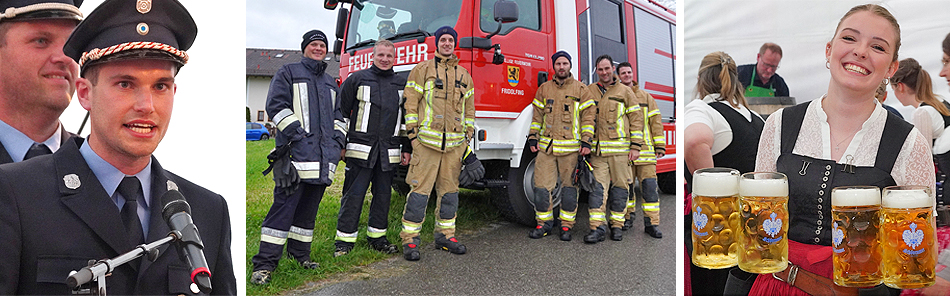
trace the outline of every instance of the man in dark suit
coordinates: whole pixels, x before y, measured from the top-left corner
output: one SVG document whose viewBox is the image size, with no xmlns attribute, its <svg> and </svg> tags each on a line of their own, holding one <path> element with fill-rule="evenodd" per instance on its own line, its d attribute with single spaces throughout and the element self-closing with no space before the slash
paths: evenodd
<svg viewBox="0 0 950 296">
<path fill-rule="evenodd" d="M 0 88 L 0 164 L 23 161 L 23 159 L 50 153 L 57 150 L 71 135 L 62 128 L 59 118 L 69 104 L 75 89 L 75 81 L 78 76 L 78 64 L 63 54 L 62 46 L 82 17 L 78 8 L 83 0 L 5 0 L 0 3 Z"/>
<path fill-rule="evenodd" d="M 236 286 L 230 251 L 231 237 L 227 205 L 222 197 L 163 169 L 152 155 L 167 130 L 176 88 L 175 75 L 188 59 L 185 52 L 193 43 L 197 30 L 194 20 L 177 0 L 148 1 L 107 0 L 88 16 L 77 28 L 64 47 L 66 55 L 79 62 L 82 78 L 77 80 L 77 98 L 92 118 L 91 133 L 87 140 L 71 139 L 52 155 L 3 166 L 0 170 L 0 225 L 0 255 L 0 294 L 70 294 L 66 279 L 70 272 L 87 266 L 88 261 L 112 258 L 132 250 L 137 245 L 165 238 L 170 230 L 162 215 L 162 196 L 176 188 L 191 206 L 194 223 L 200 231 L 203 250 L 211 276 L 211 294 L 236 294 Z M 193 268 L 182 257 L 178 248 L 164 244 L 154 262 L 140 258 L 116 267 L 105 279 L 109 294 L 191 294 L 200 292 L 191 280 Z"/>
</svg>

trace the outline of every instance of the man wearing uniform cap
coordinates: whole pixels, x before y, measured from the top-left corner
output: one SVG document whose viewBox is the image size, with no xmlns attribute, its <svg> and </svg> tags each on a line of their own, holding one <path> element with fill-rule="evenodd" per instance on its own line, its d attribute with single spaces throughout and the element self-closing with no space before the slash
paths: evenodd
<svg viewBox="0 0 950 296">
<path fill-rule="evenodd" d="M 0 164 L 15 162 L 56 151 L 72 135 L 65 131 L 59 121 L 59 117 L 67 107 L 75 90 L 75 80 L 78 76 L 78 64 L 62 53 L 62 47 L 69 35 L 83 16 L 78 8 L 83 0 L 5 0 L 0 3 L 0 66 L 0 120 Z"/>
<path fill-rule="evenodd" d="M 137 259 L 114 268 L 105 279 L 108 294 L 236 294 L 236 286 L 230 251 L 231 238 L 228 209 L 223 197 L 163 169 L 153 154 L 168 129 L 176 87 L 175 75 L 188 60 L 187 50 L 193 43 L 198 30 L 188 11 L 176 0 L 148 1 L 106 0 L 79 25 L 64 46 L 65 54 L 79 63 L 81 77 L 76 82 L 76 91 L 80 104 L 91 113 L 91 132 L 87 140 L 72 138 L 52 155 L 3 166 L 0 171 L 0 235 L 5 241 L 0 250 L 0 294 L 71 294 L 65 280 L 70 273 L 86 267 L 90 260 L 110 259 L 133 250 L 138 245 L 167 237 L 171 229 L 163 218 L 163 200 L 166 193 L 177 190 L 191 206 L 193 223 L 200 231 L 201 248 L 210 276 L 210 285 L 198 279 L 199 285 L 193 283 L 193 276 L 204 268 L 190 265 L 179 249 L 168 244 L 160 246 L 155 260 Z M 79 288 L 95 288 L 96 282 Z"/>
<path fill-rule="evenodd" d="M 538 239 L 552 233 L 555 226 L 552 199 L 553 194 L 560 193 L 561 201 L 559 219 L 561 226 L 560 239 L 564 241 L 572 240 L 571 230 L 575 223 L 578 194 L 577 185 L 571 179 L 572 172 L 578 163 L 578 152 L 582 157 L 590 154 L 593 141 L 596 109 L 594 97 L 585 84 L 573 78 L 570 71 L 572 67 L 571 56 L 563 50 L 553 54 L 551 59 L 554 70 L 554 79 L 543 83 L 538 89 L 532 103 L 534 107 L 527 143 L 532 153 L 538 152 L 536 160 L 534 198 L 537 226 L 527 234 L 531 239 Z M 560 190 L 554 190 L 560 182 Z"/>
<path fill-rule="evenodd" d="M 267 284 L 277 266 L 286 244 L 287 253 L 305 269 L 315 269 L 319 264 L 310 260 L 310 253 L 316 214 L 326 188 L 331 185 L 346 137 L 347 126 L 340 110 L 340 101 L 337 84 L 332 77 L 325 73 L 327 65 L 323 60 L 327 52 L 327 39 L 322 31 L 312 30 L 303 35 L 301 46 L 304 56 L 300 62 L 284 65 L 276 73 L 270 85 L 265 109 L 280 131 L 276 136 L 275 149 L 268 157 L 272 165 L 275 183 L 274 201 L 262 224 L 259 253 L 252 258 L 253 268 L 251 284 Z"/>
<path fill-rule="evenodd" d="M 416 65 L 409 75 L 405 89 L 405 124 L 412 148 L 406 180 L 411 187 L 402 218 L 403 229 L 401 235 L 405 260 L 416 261 L 420 259 L 419 244 L 421 231 L 429 196 L 434 186 L 438 195 L 436 208 L 435 243 L 437 247 L 455 254 L 464 254 L 468 250 L 455 238 L 455 222 L 458 205 L 458 187 L 464 164 L 466 171 L 480 165 L 468 145 L 474 134 L 474 96 L 473 81 L 468 71 L 459 65 L 459 58 L 453 53 L 457 43 L 457 33 L 452 27 L 444 26 L 435 31 L 436 54 L 434 58 Z"/>
</svg>

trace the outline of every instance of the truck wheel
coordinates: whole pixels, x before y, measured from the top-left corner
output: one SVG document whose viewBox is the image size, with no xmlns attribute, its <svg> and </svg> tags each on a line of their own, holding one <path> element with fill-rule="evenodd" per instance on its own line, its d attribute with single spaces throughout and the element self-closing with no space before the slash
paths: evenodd
<svg viewBox="0 0 950 296">
<path fill-rule="evenodd" d="M 507 179 L 510 183 L 505 187 L 491 187 L 492 202 L 502 213 L 507 219 L 513 222 L 528 226 L 535 226 L 536 224 L 534 208 L 533 204 L 534 192 L 533 178 L 534 172 L 534 153 L 527 152 L 523 154 L 520 168 L 509 168 L 507 175 Z"/>
<path fill-rule="evenodd" d="M 658 174 L 658 178 L 657 178 L 659 190 L 667 194 L 675 194 L 676 189 L 675 172 L 667 172 L 665 173 Z"/>
</svg>

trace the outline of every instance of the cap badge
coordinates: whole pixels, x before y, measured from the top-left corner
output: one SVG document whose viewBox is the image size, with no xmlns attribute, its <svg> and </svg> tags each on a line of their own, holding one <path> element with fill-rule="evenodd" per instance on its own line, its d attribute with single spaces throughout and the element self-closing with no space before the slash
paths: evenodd
<svg viewBox="0 0 950 296">
<path fill-rule="evenodd" d="M 167 184 L 167 190 L 179 190 L 179 188 L 176 183 L 171 180 L 167 180 L 166 186 Z"/>
<path fill-rule="evenodd" d="M 81 183 L 79 177 L 75 174 L 68 174 L 63 177 L 64 183 L 67 188 L 72 189 L 76 189 L 80 187 Z"/>
<path fill-rule="evenodd" d="M 141 13 L 145 14 L 149 12 L 151 8 L 151 0 L 137 0 L 136 6 L 136 10 Z"/>
<path fill-rule="evenodd" d="M 148 34 L 149 30 L 149 26 L 145 23 L 144 22 L 136 25 L 136 29 L 137 33 L 141 35 L 145 35 Z"/>
</svg>

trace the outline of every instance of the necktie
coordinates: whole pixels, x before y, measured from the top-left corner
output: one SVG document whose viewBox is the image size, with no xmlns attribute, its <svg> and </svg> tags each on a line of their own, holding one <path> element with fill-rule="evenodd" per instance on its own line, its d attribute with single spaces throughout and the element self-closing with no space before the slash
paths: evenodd
<svg viewBox="0 0 950 296">
<path fill-rule="evenodd" d="M 34 143 L 29 149 L 26 154 L 24 158 L 24 160 L 25 160 L 38 156 L 50 154 L 52 153 L 49 147 L 42 143 Z"/>
<path fill-rule="evenodd" d="M 117 190 L 121 197 L 125 199 L 125 203 L 120 213 L 123 223 L 128 231 L 130 239 L 133 245 L 138 245 L 144 243 L 144 236 L 142 226 L 137 213 L 138 207 L 137 202 L 143 196 L 141 183 L 135 176 L 126 176 L 120 183 Z"/>
</svg>

